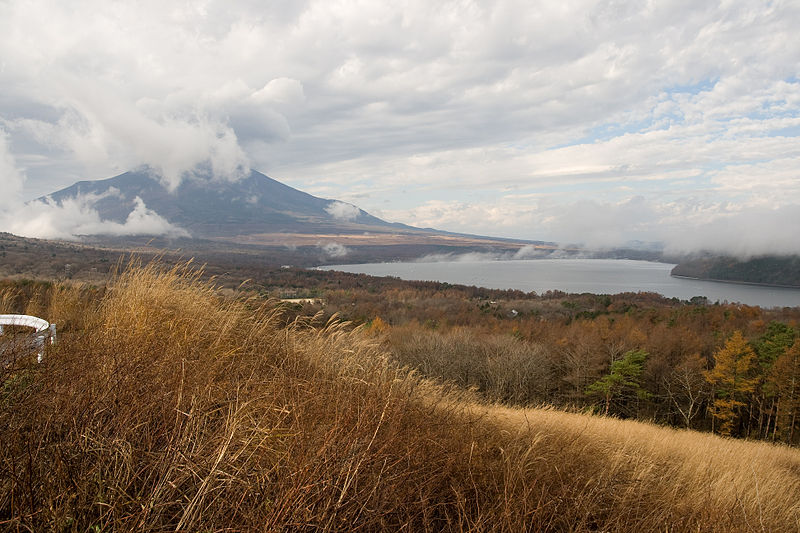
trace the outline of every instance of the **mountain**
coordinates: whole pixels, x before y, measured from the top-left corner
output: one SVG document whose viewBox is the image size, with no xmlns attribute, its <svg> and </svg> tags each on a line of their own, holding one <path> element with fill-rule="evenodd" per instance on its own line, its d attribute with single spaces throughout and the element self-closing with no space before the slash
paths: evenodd
<svg viewBox="0 0 800 533">
<path fill-rule="evenodd" d="M 82 197 L 89 200 L 89 205 L 100 214 L 101 219 L 123 223 L 135 207 L 139 198 L 150 209 L 174 225 L 189 231 L 195 237 L 209 238 L 281 232 L 317 234 L 332 233 L 362 233 L 369 230 L 382 232 L 417 229 L 405 225 L 388 223 L 352 205 L 311 195 L 288 186 L 254 170 L 237 181 L 226 181 L 198 175 L 183 180 L 177 190 L 169 191 L 151 171 L 142 168 L 107 179 L 92 181 L 81 181 L 49 195 L 50 199 L 59 204 L 70 198 Z"/>
</svg>

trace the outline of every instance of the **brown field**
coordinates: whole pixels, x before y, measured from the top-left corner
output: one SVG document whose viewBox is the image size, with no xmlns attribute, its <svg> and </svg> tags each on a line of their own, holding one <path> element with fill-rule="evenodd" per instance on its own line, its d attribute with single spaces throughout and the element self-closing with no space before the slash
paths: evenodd
<svg viewBox="0 0 800 533">
<path fill-rule="evenodd" d="M 498 239 L 441 234 L 430 234 L 422 232 L 408 232 L 396 233 L 384 232 L 325 234 L 283 233 L 266 233 L 243 235 L 223 238 L 225 242 L 234 242 L 240 244 L 276 246 L 314 246 L 319 244 L 336 243 L 348 246 L 391 246 L 395 245 L 462 246 L 468 247 L 481 246 L 491 246 L 514 251 L 519 249 L 524 243 Z M 546 250 L 555 250 L 557 246 L 546 244 L 531 245 L 537 249 Z"/>
<path fill-rule="evenodd" d="M 794 531 L 800 528 L 800 453 L 796 449 L 549 409 L 516 409 L 483 403 L 472 392 L 425 380 L 415 372 L 396 367 L 370 334 L 340 323 L 301 318 L 284 327 L 285 319 L 271 301 L 226 299 L 191 271 L 153 267 L 129 269 L 104 290 L 72 285 L 43 285 L 22 299 L 13 285 L 0 295 L 0 312 L 29 312 L 61 324 L 60 342 L 40 365 L 24 360 L 0 371 L 0 527 L 7 530 L 158 531 Z"/>
<path fill-rule="evenodd" d="M 235 286 L 246 280 L 264 278 L 266 273 L 283 265 L 302 267 L 333 264 L 411 260 L 430 254 L 507 253 L 517 251 L 525 243 L 455 236 L 406 233 L 388 233 L 356 234 L 297 234 L 283 233 L 252 235 L 216 240 L 154 238 L 145 236 L 120 238 L 95 236 L 79 242 L 52 241 L 26 238 L 0 232 L 0 277 L 10 278 L 61 279 L 67 278 L 96 283 L 107 280 L 119 260 L 132 254 L 146 258 L 159 257 L 163 262 L 176 263 L 191 259 L 197 264 L 207 265 L 206 274 L 217 276 L 227 275 L 226 283 Z M 333 255 L 326 251 L 325 245 L 336 244 L 346 248 Z"/>
</svg>

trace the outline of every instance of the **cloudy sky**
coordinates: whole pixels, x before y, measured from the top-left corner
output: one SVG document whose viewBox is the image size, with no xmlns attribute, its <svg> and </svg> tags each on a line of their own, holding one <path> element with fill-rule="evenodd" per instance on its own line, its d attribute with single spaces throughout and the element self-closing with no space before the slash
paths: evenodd
<svg viewBox="0 0 800 533">
<path fill-rule="evenodd" d="M 26 233 L 20 204 L 83 179 L 102 179 L 144 164 L 158 168 L 173 185 L 196 166 L 210 164 L 220 176 L 235 177 L 237 169 L 251 167 L 312 194 L 353 203 L 387 220 L 462 232 L 608 246 L 633 240 L 656 241 L 681 249 L 711 248 L 751 253 L 800 251 L 800 2 L 794 1 L 521 1 L 275 1 L 121 2 L 73 0 L 69 2 L 0 0 L 0 214 L 0 228 Z M 158 217 L 140 206 L 148 223 Z"/>
</svg>

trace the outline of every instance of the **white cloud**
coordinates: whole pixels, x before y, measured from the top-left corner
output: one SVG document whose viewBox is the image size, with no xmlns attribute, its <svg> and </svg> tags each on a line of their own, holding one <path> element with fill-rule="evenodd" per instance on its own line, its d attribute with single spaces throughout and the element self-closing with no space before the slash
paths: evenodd
<svg viewBox="0 0 800 533">
<path fill-rule="evenodd" d="M 21 193 L 25 178 L 24 174 L 18 169 L 14 157 L 9 153 L 6 134 L 0 129 L 0 182 L 2 189 L 0 196 L 0 231 L 7 231 L 21 236 L 37 238 L 75 239 L 82 235 L 144 235 L 189 236 L 188 232 L 171 224 L 165 219 L 153 211 L 147 208 L 141 198 L 135 197 L 135 207 L 128 216 L 124 223 L 102 220 L 97 211 L 90 207 L 104 196 L 119 194 L 117 189 L 111 188 L 103 195 L 85 195 L 64 200 L 61 205 L 48 200 L 23 203 L 21 199 Z"/>
<path fill-rule="evenodd" d="M 292 106 L 296 106 L 300 105 L 304 102 L 305 98 L 302 84 L 298 80 L 282 77 L 271 80 L 261 89 L 253 93 L 249 96 L 256 104 L 263 105 L 263 104 L 272 105 L 278 104 Z"/>
<path fill-rule="evenodd" d="M 339 243 L 334 242 L 330 242 L 320 246 L 324 254 L 331 258 L 340 258 L 344 257 L 349 254 L 349 249 L 343 245 Z"/>
<path fill-rule="evenodd" d="M 239 144 L 235 133 L 230 126 L 201 114 L 196 114 L 173 117 L 168 112 L 155 111 L 117 97 L 111 88 L 100 88 L 82 81 L 71 80 L 61 86 L 71 96 L 65 104 L 67 111 L 56 125 L 36 120 L 21 121 L 15 124 L 52 145 L 69 150 L 88 165 L 97 165 L 106 160 L 112 160 L 126 169 L 146 165 L 157 170 L 168 188 L 175 189 L 186 175 L 203 167 L 208 167 L 215 177 L 222 179 L 237 179 L 248 166 L 247 158 Z"/>
<path fill-rule="evenodd" d="M 83 235 L 165 235 L 175 237 L 189 237 L 188 231 L 170 224 L 167 220 L 148 208 L 140 198 L 136 196 L 134 208 L 123 223 L 100 219 L 99 213 L 90 206 L 102 197 L 95 195 L 86 195 L 66 199 L 59 205 L 48 200 L 32 202 L 4 212 L 0 213 L 0 229 L 25 237 L 74 240 Z"/>
<path fill-rule="evenodd" d="M 551 251 L 547 249 L 538 248 L 532 245 L 531 245 L 521 247 L 513 256 L 513 259 L 517 259 L 521 260 L 532 259 L 538 258 L 545 257 L 551 254 Z"/>
<path fill-rule="evenodd" d="M 360 213 L 360 209 L 354 205 L 338 201 L 332 201 L 324 210 L 336 219 L 347 221 L 351 221 L 357 218 Z"/>
<path fill-rule="evenodd" d="M 566 245 L 580 245 L 595 249 L 606 249 L 630 245 L 634 241 L 662 244 L 669 253 L 691 253 L 705 251 L 733 254 L 742 257 L 767 254 L 800 253 L 800 204 L 788 204 L 778 207 L 757 204 L 742 206 L 726 203 L 710 203 L 687 198 L 676 201 L 663 201 L 634 196 L 615 203 L 590 200 L 562 204 L 543 199 L 530 205 L 505 199 L 489 205 L 436 202 L 430 202 L 423 207 L 405 213 L 393 212 L 394 218 L 413 225 L 448 226 L 458 231 L 488 234 L 492 229 L 503 228 L 505 233 L 521 239 L 534 233 L 540 239 Z M 524 247 L 514 259 L 534 257 L 540 253 L 533 247 Z"/>
<path fill-rule="evenodd" d="M 20 199 L 25 178 L 23 174 L 17 167 L 15 159 L 9 150 L 8 143 L 8 135 L 0 128 L 0 184 L 2 184 L 2 194 L 0 194 L 0 212 L 18 203 Z"/>
<path fill-rule="evenodd" d="M 684 252 L 697 252 L 708 251 L 748 258 L 754 256 L 779 253 L 784 254 L 800 254 L 800 212 L 800 205 L 791 205 L 775 209 L 766 207 L 754 208 L 719 216 L 705 224 L 695 227 L 684 227 L 678 232 L 666 241 L 667 251 Z"/>
<path fill-rule="evenodd" d="M 471 262 L 488 261 L 515 258 L 510 254 L 499 254 L 491 253 L 472 252 L 460 254 L 453 253 L 441 254 L 430 254 L 417 259 L 413 262 L 422 263 L 455 262 Z"/>
</svg>

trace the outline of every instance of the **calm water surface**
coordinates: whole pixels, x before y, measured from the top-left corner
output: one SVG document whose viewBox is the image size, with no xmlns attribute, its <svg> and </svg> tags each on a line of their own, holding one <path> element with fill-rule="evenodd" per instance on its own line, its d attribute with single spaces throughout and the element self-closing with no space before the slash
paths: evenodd
<svg viewBox="0 0 800 533">
<path fill-rule="evenodd" d="M 376 276 L 393 276 L 408 280 L 427 280 L 500 289 L 517 289 L 527 292 L 543 293 L 549 290 L 558 290 L 570 293 L 614 294 L 624 292 L 653 292 L 686 300 L 696 296 L 705 296 L 712 302 L 737 302 L 765 307 L 800 307 L 800 289 L 777 288 L 676 278 L 670 276 L 670 271 L 676 265 L 641 261 L 588 259 L 538 259 L 506 261 L 463 261 L 428 263 L 386 263 L 330 266 L 321 269 L 360 273 Z"/>
</svg>

